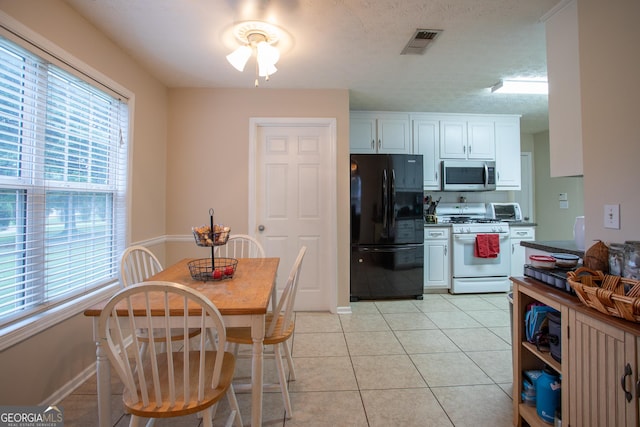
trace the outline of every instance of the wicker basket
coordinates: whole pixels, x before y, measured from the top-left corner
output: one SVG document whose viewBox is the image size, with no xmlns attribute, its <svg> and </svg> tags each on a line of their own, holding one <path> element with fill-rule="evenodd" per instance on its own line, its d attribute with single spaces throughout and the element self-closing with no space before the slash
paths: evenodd
<svg viewBox="0 0 640 427">
<path fill-rule="evenodd" d="M 606 275 L 601 271 L 596 271 L 583 267 L 568 273 L 567 278 L 569 284 L 575 291 L 582 303 L 605 314 L 640 323 L 640 281 L 613 275 Z"/>
</svg>

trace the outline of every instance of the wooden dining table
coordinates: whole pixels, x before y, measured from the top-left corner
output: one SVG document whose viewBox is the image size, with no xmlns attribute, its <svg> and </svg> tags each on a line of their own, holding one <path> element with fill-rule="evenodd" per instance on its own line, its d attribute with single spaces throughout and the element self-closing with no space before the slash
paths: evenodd
<svg viewBox="0 0 640 427">
<path fill-rule="evenodd" d="M 251 426 L 259 426 L 262 422 L 263 366 L 263 344 L 265 333 L 265 319 L 269 304 L 275 296 L 275 281 L 280 258 L 240 258 L 233 277 L 218 281 L 209 281 L 205 282 L 192 279 L 187 263 L 194 260 L 185 258 L 146 280 L 173 282 L 188 286 L 201 292 L 211 300 L 221 313 L 226 327 L 251 327 L 253 343 L 252 354 L 252 401 Z M 93 333 L 97 348 L 97 388 L 99 427 L 111 426 L 110 399 L 111 395 L 110 364 L 102 343 L 99 339 L 98 320 L 106 301 L 84 310 L 85 316 L 93 318 Z M 195 327 L 200 316 L 193 316 L 193 323 Z"/>
</svg>

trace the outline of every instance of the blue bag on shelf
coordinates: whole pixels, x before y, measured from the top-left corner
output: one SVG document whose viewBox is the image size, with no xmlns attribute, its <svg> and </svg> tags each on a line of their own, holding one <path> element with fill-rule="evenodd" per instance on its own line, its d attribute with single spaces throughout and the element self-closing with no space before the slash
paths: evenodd
<svg viewBox="0 0 640 427">
<path fill-rule="evenodd" d="M 554 308 L 538 303 L 534 303 L 529 306 L 525 316 L 525 333 L 527 341 L 537 344 L 541 333 L 542 333 L 544 328 L 547 324 L 547 313 L 552 312 L 558 312 Z"/>
</svg>

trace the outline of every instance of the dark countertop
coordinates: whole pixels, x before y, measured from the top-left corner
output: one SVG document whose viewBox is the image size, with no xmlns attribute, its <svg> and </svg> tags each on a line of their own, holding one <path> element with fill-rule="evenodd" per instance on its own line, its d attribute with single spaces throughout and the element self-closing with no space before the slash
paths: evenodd
<svg viewBox="0 0 640 427">
<path fill-rule="evenodd" d="M 576 255 L 584 258 L 584 250 L 579 250 L 573 240 L 568 240 L 566 241 L 521 241 L 521 246 L 527 247 L 544 251 L 552 253 L 567 253 Z"/>
</svg>

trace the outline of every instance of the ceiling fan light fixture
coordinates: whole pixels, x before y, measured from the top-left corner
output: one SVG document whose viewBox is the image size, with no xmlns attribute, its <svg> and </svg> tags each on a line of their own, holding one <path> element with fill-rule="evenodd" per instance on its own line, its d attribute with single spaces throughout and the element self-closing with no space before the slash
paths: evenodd
<svg viewBox="0 0 640 427">
<path fill-rule="evenodd" d="M 501 80 L 491 87 L 491 92 L 494 93 L 523 94 L 548 94 L 548 82 L 545 80 Z"/>
<path fill-rule="evenodd" d="M 239 24 L 234 27 L 234 34 L 238 40 L 242 45 L 233 52 L 227 56 L 227 60 L 238 70 L 242 72 L 253 52 L 256 52 L 256 78 L 255 85 L 258 86 L 258 77 L 265 77 L 265 80 L 269 80 L 269 76 L 278 71 L 275 65 L 278 61 L 280 57 L 280 53 L 278 49 L 272 45 L 277 43 L 279 39 L 278 29 L 273 25 L 258 21 L 247 21 Z"/>
<path fill-rule="evenodd" d="M 231 53 L 226 56 L 226 58 L 231 65 L 239 71 L 242 72 L 252 53 L 252 49 L 246 45 L 244 45 L 239 47 Z"/>
</svg>

